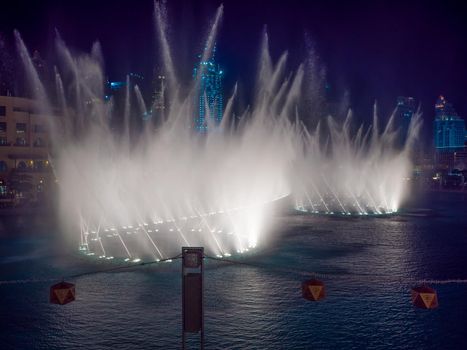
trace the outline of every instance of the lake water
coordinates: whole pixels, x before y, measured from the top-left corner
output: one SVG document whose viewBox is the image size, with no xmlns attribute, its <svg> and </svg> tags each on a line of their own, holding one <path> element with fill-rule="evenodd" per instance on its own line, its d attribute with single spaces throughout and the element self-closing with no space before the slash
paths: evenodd
<svg viewBox="0 0 467 350">
<path fill-rule="evenodd" d="M 467 194 L 453 193 L 432 193 L 407 204 L 406 209 L 412 213 L 414 208 L 425 208 L 431 211 L 416 211 L 417 216 L 405 215 L 383 218 L 342 219 L 302 215 L 285 215 L 276 219 L 281 234 L 254 255 L 243 259 L 263 267 L 206 262 L 205 279 L 205 329 L 206 349 L 405 349 L 413 348 L 434 349 L 467 349 L 467 283 L 434 284 L 441 305 L 436 310 L 422 310 L 411 306 L 410 287 L 419 279 L 467 279 Z M 49 287 L 53 282 L 34 283 L 0 284 L 0 349 L 180 349 L 181 329 L 181 288 L 180 261 L 158 266 L 145 266 L 129 271 L 89 275 L 76 279 L 77 301 L 64 306 L 48 304 Z M 3 234 L 0 240 L 0 280 L 37 279 L 67 275 L 102 267 L 65 249 L 58 243 L 56 228 L 26 219 L 9 218 L 2 221 Z M 327 275 L 322 280 L 326 285 L 327 297 L 319 302 L 308 302 L 301 297 L 300 284 L 311 270 Z M 194 336 L 190 345 L 195 348 Z"/>
</svg>

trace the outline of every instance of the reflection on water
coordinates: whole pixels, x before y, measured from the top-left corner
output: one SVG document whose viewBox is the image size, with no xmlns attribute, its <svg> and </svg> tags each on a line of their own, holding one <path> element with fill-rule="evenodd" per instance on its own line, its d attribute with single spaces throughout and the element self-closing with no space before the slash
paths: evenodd
<svg viewBox="0 0 467 350">
<path fill-rule="evenodd" d="M 464 342 L 464 316 L 467 309 L 467 284 L 444 284 L 435 286 L 439 294 L 440 308 L 431 311 L 415 309 L 410 304 L 409 283 L 396 280 L 466 278 L 467 220 L 465 216 L 467 201 L 460 194 L 437 194 L 425 200 L 424 206 L 434 209 L 437 215 L 345 220 L 311 216 L 287 216 L 276 219 L 285 226 L 283 235 L 248 260 L 282 268 L 282 271 L 246 266 L 231 266 L 208 261 L 205 276 L 205 318 L 207 349 L 298 349 L 425 348 L 460 348 Z M 181 286 L 179 261 L 157 267 L 144 267 L 133 271 L 86 276 L 77 280 L 77 301 L 63 307 L 48 304 L 48 283 L 1 285 L 0 341 L 3 349 L 70 349 L 89 348 L 112 349 L 174 349 L 179 347 L 181 327 L 180 290 Z M 24 235 L 2 238 L 0 243 L 0 280 L 36 277 L 58 276 L 98 267 L 77 257 L 50 248 L 54 239 L 46 230 L 39 235 Z M 307 302 L 300 296 L 300 283 L 305 276 L 292 270 L 326 272 L 327 299 L 318 303 Z"/>
</svg>

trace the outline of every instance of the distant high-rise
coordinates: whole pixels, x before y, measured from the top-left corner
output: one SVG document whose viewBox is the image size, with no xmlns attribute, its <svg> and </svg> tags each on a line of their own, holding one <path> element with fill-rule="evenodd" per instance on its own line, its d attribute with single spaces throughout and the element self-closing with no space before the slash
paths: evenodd
<svg viewBox="0 0 467 350">
<path fill-rule="evenodd" d="M 448 103 L 444 97 L 440 96 L 437 101 L 435 108 L 434 133 L 434 144 L 436 149 L 447 149 L 464 147 L 465 135 L 465 121 L 458 116 L 451 103 Z"/>
<path fill-rule="evenodd" d="M 415 103 L 415 99 L 412 97 L 406 97 L 400 96 L 397 98 L 396 121 L 396 125 L 400 127 L 400 133 L 401 131 L 400 140 L 402 146 L 405 142 L 407 137 L 410 124 L 412 117 L 416 110 Z"/>
<path fill-rule="evenodd" d="M 449 169 L 457 167 L 464 147 L 465 137 L 465 121 L 458 116 L 451 103 L 448 103 L 444 97 L 440 96 L 437 101 L 435 107 L 434 134 L 435 158 L 435 162 L 437 166 Z"/>
<path fill-rule="evenodd" d="M 152 108 L 150 112 L 156 122 L 160 123 L 165 120 L 166 98 L 166 85 L 165 81 L 166 79 L 165 75 L 161 74 L 155 74 L 153 81 L 153 91 L 151 104 Z"/>
<path fill-rule="evenodd" d="M 207 132 L 209 126 L 215 126 L 220 124 L 223 114 L 223 71 L 215 60 L 216 47 L 214 47 L 210 56 L 206 61 L 201 60 L 194 68 L 193 76 L 197 84 L 196 104 L 197 109 L 195 110 L 194 125 L 195 130 L 202 133 Z M 197 56 L 201 59 L 202 55 Z"/>
<path fill-rule="evenodd" d="M 111 80 L 107 79 L 104 92 L 104 101 L 111 101 L 112 108 L 116 115 L 123 116 L 122 120 L 126 118 L 123 117 L 128 113 L 131 115 L 138 113 L 144 118 L 146 113 L 140 113 L 145 107 L 144 102 L 136 93 L 136 86 L 143 86 L 144 82 L 144 76 L 138 73 L 129 72 L 123 80 Z M 94 100 L 84 101 L 92 107 L 93 101 Z M 127 93 L 129 97 L 127 100 Z M 132 102 L 133 98 L 135 102 Z M 143 104 L 144 108 L 141 108 Z"/>
</svg>

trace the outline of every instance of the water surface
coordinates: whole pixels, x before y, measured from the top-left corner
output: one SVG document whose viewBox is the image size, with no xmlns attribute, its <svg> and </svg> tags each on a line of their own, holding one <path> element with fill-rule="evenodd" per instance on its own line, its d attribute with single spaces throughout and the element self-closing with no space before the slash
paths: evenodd
<svg viewBox="0 0 467 350">
<path fill-rule="evenodd" d="M 412 348 L 435 349 L 466 348 L 465 317 L 467 310 L 467 284 L 435 284 L 441 307 L 430 311 L 413 308 L 410 301 L 410 289 L 414 279 L 467 279 L 467 249 L 467 196 L 457 193 L 436 193 L 408 204 L 408 210 L 424 208 L 431 211 L 416 211 L 419 215 L 364 219 L 339 219 L 302 215 L 289 215 L 278 217 L 276 222 L 282 234 L 252 257 L 245 258 L 249 262 L 270 266 L 270 268 L 220 264 L 208 261 L 205 276 L 205 320 L 207 349 L 363 349 L 403 349 Z M 48 304 L 49 283 L 36 283 L 0 285 L 1 311 L 0 343 L 2 349 L 173 349 L 180 348 L 181 322 L 181 290 L 180 265 L 178 261 L 160 267 L 150 266 L 124 272 L 89 275 L 76 280 L 77 300 L 65 306 Z M 60 276 L 102 267 L 62 248 L 56 238 L 56 228 L 34 222 L 4 222 L 0 244 L 0 280 L 9 280 Z M 310 271 L 326 274 L 327 299 L 317 303 L 308 302 L 301 298 L 300 284 Z"/>
</svg>

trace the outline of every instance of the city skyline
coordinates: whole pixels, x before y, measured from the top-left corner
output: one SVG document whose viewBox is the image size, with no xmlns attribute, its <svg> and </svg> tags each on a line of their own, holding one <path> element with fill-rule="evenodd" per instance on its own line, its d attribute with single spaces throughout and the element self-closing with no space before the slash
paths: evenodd
<svg viewBox="0 0 467 350">
<path fill-rule="evenodd" d="M 279 20 L 276 16 L 282 8 L 279 4 L 271 3 L 265 12 L 260 3 L 253 2 L 250 8 L 267 26 L 258 26 L 258 21 L 242 23 L 238 30 L 232 30 L 235 18 L 239 18 L 238 7 L 228 0 L 225 4 L 225 15 L 220 26 L 216 57 L 223 64 L 223 68 L 212 65 L 216 71 L 209 75 L 212 79 L 199 79 L 201 85 L 197 110 L 193 123 L 198 132 L 207 128 L 204 113 L 214 114 L 214 123 L 219 124 L 222 117 L 224 94 L 230 97 L 234 84 L 238 82 L 238 97 L 233 108 L 237 114 L 249 107 L 254 96 L 253 73 L 259 58 L 259 36 L 267 28 L 272 56 L 277 58 L 281 51 L 288 50 L 289 63 L 285 69 L 294 69 L 302 61 L 312 61 L 312 69 L 305 77 L 324 98 L 325 104 L 334 106 L 347 104 L 352 110 L 356 123 L 371 124 L 373 106 L 376 102 L 379 113 L 385 120 L 395 111 L 401 131 L 401 140 L 405 139 L 411 117 L 416 110 L 420 109 L 424 121 L 418 147 L 428 154 L 441 147 L 434 136 L 440 127 L 433 105 L 438 96 L 447 96 L 459 112 L 460 120 L 449 122 L 458 124 L 459 135 L 467 110 L 461 83 L 467 82 L 467 72 L 463 66 L 456 63 L 467 51 L 458 36 L 467 31 L 467 26 L 462 27 L 458 21 L 461 8 L 452 2 L 437 8 L 412 1 L 402 8 L 396 3 L 390 6 L 357 2 L 350 6 L 328 6 L 316 3 L 313 9 L 305 3 L 292 2 Z M 47 1 L 37 8 L 38 17 L 26 21 L 27 16 L 13 24 L 7 18 L 0 22 L 1 42 L 0 52 L 3 68 L 17 61 L 16 50 L 11 39 L 12 31 L 17 28 L 30 46 L 33 62 L 42 80 L 51 85 L 53 68 L 57 63 L 50 44 L 58 31 L 63 39 L 78 50 L 88 50 L 93 40 L 99 40 L 106 63 L 105 73 L 109 80 L 106 98 L 115 93 L 122 95 L 128 74 L 133 82 L 133 75 L 138 77 L 139 99 L 142 119 L 163 120 L 166 108 L 164 99 L 165 73 L 159 68 L 161 63 L 156 58 L 156 66 L 142 61 L 160 56 L 153 32 L 143 25 L 128 27 L 133 18 L 123 13 L 129 6 L 125 1 L 117 1 L 112 11 L 115 25 L 107 32 L 109 20 L 93 19 L 95 15 L 106 11 L 105 6 L 89 4 L 95 11 L 87 14 L 90 28 L 94 30 L 92 40 L 87 34 L 88 29 L 72 27 L 62 21 L 75 12 L 79 15 L 83 8 Z M 194 8 L 191 4 L 174 1 L 167 4 L 167 14 L 173 24 L 171 41 L 180 41 L 180 45 L 173 46 L 176 68 L 182 80 L 195 79 L 201 62 L 196 63 L 205 34 L 195 19 L 200 14 L 212 15 L 218 3 L 214 1 L 203 2 L 201 6 Z M 305 122 L 312 120 L 311 125 L 328 112 L 325 105 L 309 106 L 305 103 L 302 116 Z M 343 33 L 342 21 L 334 21 L 347 13 L 363 20 L 360 27 L 348 27 L 348 33 Z M 419 61 L 417 56 L 424 46 L 413 41 L 415 35 L 421 43 L 436 40 L 438 48 Z M 152 1 L 142 3 L 140 8 L 131 7 L 133 15 L 143 17 L 152 12 Z M 418 10 L 422 11 L 416 18 L 420 28 L 411 28 L 401 19 L 414 14 Z M 34 30 L 41 21 L 41 13 L 47 13 L 49 26 L 55 24 L 53 30 L 49 27 L 38 32 Z M 392 34 L 374 22 L 378 17 L 384 23 L 389 20 L 396 29 Z M 6 81 L 16 74 L 4 70 L 0 75 L 1 87 L 5 92 Z M 5 13 L 15 14 L 26 4 L 20 3 L 16 6 L 7 7 Z M 444 20 L 428 29 L 429 18 L 435 15 Z M 325 14 L 335 28 L 329 28 L 325 20 L 314 17 L 316 12 Z M 374 55 L 384 41 L 389 46 L 384 49 L 389 56 Z M 355 60 L 358 56 L 359 65 L 365 64 L 364 71 L 355 72 Z M 369 48 L 356 34 L 374 40 Z M 430 65 L 430 74 L 416 72 L 425 65 Z M 134 48 L 112 54 L 122 44 Z M 135 46 L 143 43 L 146 51 L 142 56 Z M 185 62 L 196 65 L 191 76 Z M 137 40 L 126 41 L 128 33 L 137 35 Z M 374 33 L 360 30 L 375 25 Z M 19 73 L 14 79 L 16 86 L 23 77 Z M 337 40 L 352 36 L 351 47 L 345 40 Z M 336 53 L 346 49 L 345 55 L 337 57 Z M 329 52 L 332 39 L 337 45 Z M 309 14 L 314 20 L 304 18 L 302 14 Z M 454 65 L 444 63 L 448 56 Z M 242 35 L 247 29 L 250 33 L 249 38 Z M 290 20 L 291 14 L 296 15 L 297 21 Z M 317 72 L 326 72 L 316 80 Z M 394 72 L 394 64 L 401 72 Z M 426 33 L 420 33 L 421 28 L 427 29 Z M 202 107 L 207 100 L 209 108 Z M 383 78 L 390 71 L 391 77 Z M 126 34 L 118 36 L 119 30 Z M 152 25 L 149 19 L 145 26 Z M 17 96 L 28 96 L 21 92 Z"/>
<path fill-rule="evenodd" d="M 462 93 L 467 83 L 467 71 L 464 64 L 467 52 L 463 38 L 467 30 L 463 16 L 466 12 L 463 6 L 454 2 L 446 2 L 439 6 L 419 1 L 405 3 L 355 2 L 351 4 L 290 2 L 286 7 L 278 3 L 269 3 L 266 8 L 261 2 L 249 3 L 248 11 L 255 20 L 242 19 L 242 5 L 227 1 L 225 5 L 225 17 L 221 25 L 218 44 L 219 58 L 228 69 L 225 86 L 229 92 L 238 79 L 240 88 L 244 87 L 244 105 L 248 104 L 249 88 L 258 57 L 258 48 L 264 24 L 268 28 L 273 55 L 277 57 L 284 50 L 289 50 L 290 61 L 295 65 L 305 58 L 309 47 L 304 37 L 309 37 L 312 48 L 326 72 L 330 98 L 339 100 L 346 90 L 350 92 L 350 101 L 357 117 L 369 121 L 373 103 L 376 99 L 382 111 L 393 111 L 396 96 L 412 96 L 420 103 L 426 119 L 426 136 L 431 135 L 432 101 L 441 94 L 449 97 L 461 115 L 467 114 L 467 105 Z M 150 75 L 153 68 L 150 63 L 157 53 L 151 22 L 153 1 L 142 2 L 136 7 L 123 1 L 114 2 L 112 8 L 113 18 L 105 18 L 104 13 L 109 10 L 107 5 L 88 2 L 80 5 L 46 0 L 38 6 L 21 2 L 4 7 L 1 15 L 0 30 L 11 46 L 12 30 L 18 29 L 32 49 L 37 49 L 47 57 L 52 53 L 48 50 L 57 29 L 68 43 L 79 50 L 88 50 L 93 40 L 100 40 L 110 76 L 121 76 L 130 71 L 138 71 L 146 76 Z M 199 17 L 212 15 L 220 2 L 214 1 L 204 2 L 198 6 L 177 1 L 168 2 L 168 13 L 176 33 L 171 40 L 181 43 L 175 56 L 180 58 L 178 65 L 194 58 L 202 45 L 203 26 L 197 22 Z M 191 77 L 188 69 L 184 77 Z M 85 21 L 87 26 L 78 25 Z M 36 14 L 32 18 L 29 12 Z"/>
</svg>

